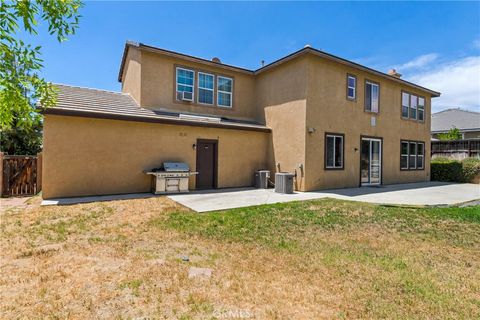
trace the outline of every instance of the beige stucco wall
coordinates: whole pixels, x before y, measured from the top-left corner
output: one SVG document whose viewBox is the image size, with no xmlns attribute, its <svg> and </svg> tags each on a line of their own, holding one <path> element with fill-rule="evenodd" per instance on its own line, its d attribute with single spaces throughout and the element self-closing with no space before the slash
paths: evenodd
<svg viewBox="0 0 480 320">
<path fill-rule="evenodd" d="M 196 166 L 196 150 L 192 147 L 198 139 L 218 139 L 218 188 L 249 186 L 253 184 L 253 171 L 267 167 L 267 152 L 270 141 L 269 133 L 224 129 L 112 120 L 50 115 L 46 115 L 44 122 L 43 179 L 43 197 L 47 198 L 141 192 L 150 191 L 150 177 L 141 172 L 160 166 L 164 161 L 182 161 L 188 163 L 193 170 Z M 195 188 L 195 177 L 190 177 L 190 187 Z"/>
<path fill-rule="evenodd" d="M 141 68 L 133 68 L 134 75 L 129 78 L 138 83 L 139 87 L 135 87 L 131 84 L 123 86 L 122 91 L 131 93 L 131 87 L 135 90 L 139 90 L 140 94 L 133 93 L 134 99 L 137 95 L 141 97 L 138 101 L 142 107 L 158 110 L 176 111 L 218 116 L 224 116 L 232 118 L 254 120 L 256 115 L 256 107 L 254 98 L 255 80 L 253 74 L 248 74 L 241 72 L 237 72 L 194 62 L 175 58 L 165 55 L 161 55 L 131 47 L 128 51 L 133 56 L 141 55 Z M 176 66 L 189 68 L 197 72 L 199 71 L 217 75 L 229 77 L 233 79 L 233 103 L 232 108 L 226 108 L 213 105 L 204 105 L 196 103 L 176 101 L 175 96 L 175 74 Z M 127 68 L 124 73 L 127 82 L 129 71 Z M 195 79 L 197 85 L 198 75 L 196 72 Z M 195 92 L 195 100 L 197 100 L 197 92 Z M 141 70 L 140 74 L 136 73 Z"/>
<path fill-rule="evenodd" d="M 141 80 L 142 60 L 142 56 L 140 50 L 128 50 L 127 56 L 125 62 L 123 77 L 122 82 L 122 92 L 127 92 L 136 100 L 138 104 L 141 104 Z"/>
<path fill-rule="evenodd" d="M 295 184 L 296 189 L 303 190 L 305 181 L 304 173 L 301 167 L 305 162 L 305 132 L 306 110 L 306 88 L 307 82 L 306 71 L 306 59 L 302 58 L 289 62 L 279 67 L 260 74 L 257 79 L 256 92 L 256 100 L 258 111 L 257 119 L 262 122 L 265 122 L 268 127 L 272 129 L 272 150 L 269 158 L 271 162 L 270 167 L 272 171 L 289 172 L 296 173 Z"/>
<path fill-rule="evenodd" d="M 383 184 L 387 184 L 420 181 L 428 181 L 430 177 L 430 102 L 430 97 L 425 94 L 408 87 L 403 87 L 399 84 L 328 60 L 309 57 L 308 77 L 306 126 L 316 128 L 315 132 L 306 136 L 306 190 L 311 190 L 324 188 L 347 187 L 358 186 L 360 182 L 360 136 L 383 137 Z M 425 170 L 411 171 L 400 171 L 400 139 L 425 141 Z M 345 135 L 345 141 L 344 170 L 324 170 L 324 148 L 325 132 L 341 133 Z M 426 96 L 425 123 L 401 119 L 401 89 Z M 364 92 L 365 78 L 380 83 L 379 114 L 364 112 Z M 347 72 L 357 76 L 357 99 L 353 102 L 346 100 L 346 82 Z M 376 126 L 371 126 L 371 117 L 376 117 Z"/>
</svg>

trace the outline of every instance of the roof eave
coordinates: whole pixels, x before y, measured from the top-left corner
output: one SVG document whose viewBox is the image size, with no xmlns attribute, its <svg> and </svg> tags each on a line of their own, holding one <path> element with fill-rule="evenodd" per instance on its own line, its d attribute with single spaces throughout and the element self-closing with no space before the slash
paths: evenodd
<svg viewBox="0 0 480 320">
<path fill-rule="evenodd" d="M 480 128 L 457 128 L 461 133 L 468 132 L 475 132 L 480 131 Z M 431 130 L 432 135 L 433 134 L 442 133 L 446 133 L 450 131 L 451 129 L 451 128 L 449 129 Z"/>
<path fill-rule="evenodd" d="M 271 132 L 270 128 L 262 126 L 245 125 L 237 124 L 206 122 L 186 120 L 165 118 L 155 117 L 130 115 L 101 112 L 87 111 L 61 108 L 59 107 L 44 108 L 41 113 L 45 115 L 53 115 L 68 116 L 90 118 L 101 119 L 118 120 L 142 122 L 157 123 L 203 127 L 205 127 L 249 131 L 266 132 Z"/>
</svg>

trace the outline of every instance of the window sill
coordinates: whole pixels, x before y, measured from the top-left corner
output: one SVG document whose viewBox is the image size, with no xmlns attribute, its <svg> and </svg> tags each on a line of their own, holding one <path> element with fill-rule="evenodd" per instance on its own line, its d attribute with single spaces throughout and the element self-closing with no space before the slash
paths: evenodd
<svg viewBox="0 0 480 320">
<path fill-rule="evenodd" d="M 205 104 L 198 102 L 190 102 L 178 100 L 176 100 L 172 101 L 176 104 L 189 106 L 196 107 L 207 108 L 211 108 L 219 110 L 226 110 L 224 109 L 230 110 L 234 110 L 234 107 L 232 106 L 228 107 L 220 106 L 213 104 Z"/>
<path fill-rule="evenodd" d="M 410 121 L 423 124 L 425 123 L 425 120 L 419 120 L 411 118 L 407 118 L 402 116 L 401 119 L 403 120 Z"/>
<path fill-rule="evenodd" d="M 333 171 L 344 170 L 344 167 L 324 167 L 324 170 L 331 170 Z"/>
</svg>

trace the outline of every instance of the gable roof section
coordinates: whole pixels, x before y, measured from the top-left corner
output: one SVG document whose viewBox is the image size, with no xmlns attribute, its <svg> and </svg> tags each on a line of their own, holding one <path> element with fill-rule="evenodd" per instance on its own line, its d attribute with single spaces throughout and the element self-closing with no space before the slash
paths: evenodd
<svg viewBox="0 0 480 320">
<path fill-rule="evenodd" d="M 211 122 L 199 119 L 197 120 L 181 118 L 179 113 L 152 110 L 140 107 L 134 99 L 128 94 L 109 91 L 71 86 L 60 84 L 54 84 L 58 91 L 57 103 L 55 107 L 46 108 L 42 112 L 46 114 L 84 117 L 91 118 L 147 122 L 170 124 L 184 125 L 205 127 L 270 132 L 270 128 L 255 122 L 224 118 L 220 118 L 220 122 Z"/>
<path fill-rule="evenodd" d="M 439 97 L 440 93 L 388 74 L 362 65 L 354 62 L 325 52 L 308 46 L 270 63 L 256 70 L 251 70 L 222 63 L 216 62 L 201 58 L 164 49 L 135 42 L 127 41 L 124 49 L 118 77 L 118 81 L 122 82 L 123 71 L 125 62 L 129 47 L 136 47 L 142 50 L 175 57 L 180 59 L 187 60 L 212 66 L 253 75 L 257 75 L 268 70 L 276 67 L 296 58 L 306 54 L 310 54 L 346 65 L 366 72 L 381 77 L 391 80 L 395 82 L 427 92 L 433 96 L 431 97 Z"/>
<path fill-rule="evenodd" d="M 346 59 L 330 54 L 320 50 L 309 47 L 305 47 L 293 53 L 271 63 L 255 71 L 255 74 L 258 74 L 269 69 L 273 68 L 286 62 L 293 59 L 305 54 L 312 54 L 316 56 L 340 63 L 344 65 L 347 65 L 353 68 L 361 70 L 371 74 L 391 80 L 395 82 L 427 92 L 433 96 L 431 97 L 439 97 L 441 92 L 434 91 L 405 80 L 396 77 L 380 71 L 370 68 Z"/>
<path fill-rule="evenodd" d="M 247 69 L 218 62 L 213 61 L 206 59 L 193 56 L 172 51 L 135 42 L 131 41 L 127 41 L 125 45 L 118 76 L 118 82 L 122 82 L 123 71 L 125 63 L 126 58 L 128 53 L 129 47 L 135 47 L 146 51 L 182 59 L 194 62 L 196 62 L 211 66 L 238 72 L 254 75 L 254 71 Z"/>
<path fill-rule="evenodd" d="M 445 132 L 449 131 L 452 127 L 456 127 L 461 131 L 480 131 L 480 113 L 471 111 L 464 110 L 458 109 L 449 109 L 432 114 L 431 127 L 431 132 L 434 133 Z"/>
</svg>

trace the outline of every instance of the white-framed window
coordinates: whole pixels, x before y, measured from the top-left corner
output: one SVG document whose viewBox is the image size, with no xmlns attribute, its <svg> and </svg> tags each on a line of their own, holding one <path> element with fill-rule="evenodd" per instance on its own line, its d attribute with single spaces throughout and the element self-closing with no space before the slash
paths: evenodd
<svg viewBox="0 0 480 320">
<path fill-rule="evenodd" d="M 325 136 L 325 169 L 344 169 L 344 135 L 340 134 L 331 134 L 327 133 Z"/>
<path fill-rule="evenodd" d="M 417 147 L 415 142 L 409 142 L 409 161 L 408 163 L 409 169 L 416 169 L 416 157 Z"/>
<path fill-rule="evenodd" d="M 408 93 L 404 92 L 402 92 L 402 108 L 401 113 L 402 111 L 402 117 L 404 118 L 408 118 L 409 116 L 409 104 L 410 96 Z"/>
<path fill-rule="evenodd" d="M 228 108 L 232 107 L 232 103 L 233 97 L 232 93 L 233 91 L 233 79 L 226 77 L 222 76 L 218 76 L 217 79 L 217 105 L 223 107 L 228 107 Z"/>
<path fill-rule="evenodd" d="M 202 72 L 198 72 L 198 103 L 202 104 L 213 105 L 214 103 L 214 75 Z"/>
<path fill-rule="evenodd" d="M 191 93 L 191 101 L 194 101 L 194 93 L 195 73 L 193 70 L 177 67 L 176 70 L 176 84 L 177 100 L 182 100 L 182 93 L 185 92 L 187 93 L 186 98 L 190 98 L 189 94 Z"/>
<path fill-rule="evenodd" d="M 424 117 L 425 103 L 425 99 L 423 97 L 419 97 L 418 100 L 418 120 L 420 121 L 424 121 Z"/>
<path fill-rule="evenodd" d="M 424 160 L 425 146 L 424 142 L 416 141 L 401 141 L 400 164 L 401 170 L 420 170 L 424 169 Z"/>
<path fill-rule="evenodd" d="M 417 145 L 417 163 L 416 165 L 417 169 L 423 169 L 424 167 L 424 143 L 420 142 L 418 142 Z"/>
<path fill-rule="evenodd" d="M 401 99 L 402 103 L 401 110 L 402 118 L 407 119 L 417 120 L 423 122 L 425 119 L 425 98 L 420 96 L 416 95 L 403 91 L 402 90 Z"/>
<path fill-rule="evenodd" d="M 402 141 L 401 144 L 401 152 L 400 165 L 401 169 L 407 170 L 408 169 L 409 151 L 409 143 L 404 141 Z"/>
<path fill-rule="evenodd" d="M 357 80 L 356 76 L 349 74 L 347 76 L 347 99 L 350 100 L 355 100 L 356 98 L 356 88 Z"/>
<path fill-rule="evenodd" d="M 365 111 L 371 112 L 378 113 L 379 109 L 379 85 L 375 83 L 368 81 L 366 81 L 365 86 Z"/>
<path fill-rule="evenodd" d="M 409 117 L 416 120 L 417 118 L 417 109 L 418 97 L 414 95 L 410 95 L 410 112 Z"/>
</svg>

